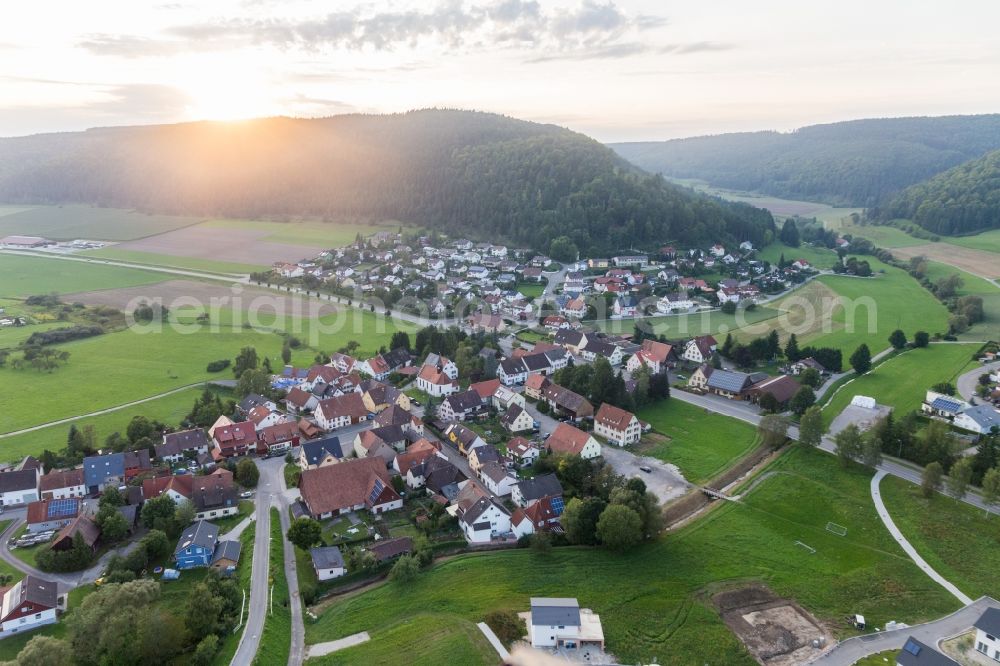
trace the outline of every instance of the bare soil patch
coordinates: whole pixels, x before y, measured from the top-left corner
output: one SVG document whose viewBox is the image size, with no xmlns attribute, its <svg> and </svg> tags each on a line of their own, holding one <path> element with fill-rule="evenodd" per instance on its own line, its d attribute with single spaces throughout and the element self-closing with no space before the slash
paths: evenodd
<svg viewBox="0 0 1000 666">
<path fill-rule="evenodd" d="M 144 299 L 161 303 L 172 309 L 201 306 L 209 308 L 214 298 L 220 308 L 238 310 L 244 312 L 253 309 L 262 315 L 281 313 L 291 316 L 313 317 L 326 315 L 338 311 L 335 306 L 312 299 L 307 300 L 300 296 L 286 295 L 269 290 L 240 284 L 233 288 L 220 283 L 216 284 L 191 280 L 170 280 L 160 283 L 131 287 L 66 294 L 63 298 L 68 302 L 79 302 L 89 305 L 101 305 L 131 311 Z"/>
<path fill-rule="evenodd" d="M 317 254 L 316 248 L 303 245 L 270 242 L 261 240 L 270 234 L 270 230 L 250 229 L 216 228 L 204 225 L 197 225 L 138 240 L 122 243 L 116 246 L 121 249 L 176 256 L 219 260 L 234 263 L 268 265 L 280 261 L 290 262 L 313 257 Z"/>
<path fill-rule="evenodd" d="M 758 662 L 767 666 L 791 666 L 806 663 L 819 652 L 813 646 L 813 641 L 818 639 L 821 647 L 834 639 L 819 622 L 794 601 L 778 597 L 762 584 L 723 592 L 713 595 L 712 600 L 724 622 L 744 644 Z"/>
<path fill-rule="evenodd" d="M 908 259 L 917 256 L 924 256 L 931 260 L 951 265 L 976 275 L 992 279 L 1000 277 L 1000 260 L 996 253 L 959 246 L 946 243 L 932 243 L 923 245 L 899 248 L 892 248 L 891 253 L 899 258 Z"/>
</svg>

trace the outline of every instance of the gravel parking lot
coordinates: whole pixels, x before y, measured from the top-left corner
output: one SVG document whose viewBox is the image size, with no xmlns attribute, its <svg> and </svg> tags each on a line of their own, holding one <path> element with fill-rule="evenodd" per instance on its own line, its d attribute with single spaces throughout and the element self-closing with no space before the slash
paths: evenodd
<svg viewBox="0 0 1000 666">
<path fill-rule="evenodd" d="M 673 465 L 654 458 L 639 456 L 631 452 L 612 445 L 604 445 L 602 449 L 603 458 L 617 473 L 629 478 L 634 477 L 642 478 L 648 489 L 659 497 L 661 503 L 674 499 L 684 494 L 692 486 L 683 476 L 677 467 Z M 652 471 L 646 472 L 639 468 L 645 466 Z"/>
</svg>

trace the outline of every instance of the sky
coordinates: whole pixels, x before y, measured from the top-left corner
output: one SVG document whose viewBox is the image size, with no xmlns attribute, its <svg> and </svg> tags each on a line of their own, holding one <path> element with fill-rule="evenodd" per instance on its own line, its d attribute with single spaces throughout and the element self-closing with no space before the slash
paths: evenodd
<svg viewBox="0 0 1000 666">
<path fill-rule="evenodd" d="M 348 113 L 389 113 L 429 107 L 476 109 L 565 126 L 604 141 L 650 140 L 763 129 L 789 130 L 809 124 L 868 117 L 1000 112 L 1000 38 L 1000 3 L 995 1 L 843 0 L 836 2 L 704 0 L 697 2 L 634 0 L 423 0 L 336 0 L 159 0 L 39 0 L 5 7 L 0 25 L 0 137 L 95 127 L 283 115 L 311 117 Z"/>
</svg>

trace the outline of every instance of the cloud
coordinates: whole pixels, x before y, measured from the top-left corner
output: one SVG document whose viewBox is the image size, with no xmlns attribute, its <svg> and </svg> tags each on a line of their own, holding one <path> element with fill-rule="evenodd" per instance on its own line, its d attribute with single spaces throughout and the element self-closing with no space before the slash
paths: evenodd
<svg viewBox="0 0 1000 666">
<path fill-rule="evenodd" d="M 682 55 L 706 52 L 711 52 L 726 51 L 735 48 L 732 44 L 707 41 L 696 42 L 683 44 L 677 44 L 661 46 L 658 50 L 661 53 L 665 53 Z"/>
<path fill-rule="evenodd" d="M 584 0 L 572 8 L 546 9 L 537 0 L 500 0 L 487 4 L 466 4 L 458 0 L 446 0 L 433 8 L 398 11 L 371 9 L 369 5 L 333 12 L 316 18 L 295 20 L 277 17 L 222 19 L 208 22 L 174 26 L 165 30 L 164 38 L 154 39 L 124 35 L 93 35 L 78 44 L 94 53 L 122 57 L 169 55 L 185 50 L 242 46 L 270 46 L 282 49 L 321 51 L 332 49 L 391 51 L 415 47 L 426 41 L 435 41 L 449 50 L 477 51 L 518 46 L 549 52 L 612 47 L 631 35 L 663 25 L 664 19 L 647 15 L 629 15 L 611 1 Z"/>
<path fill-rule="evenodd" d="M 599 46 L 592 48 L 570 52 L 548 54 L 536 56 L 525 61 L 530 64 L 537 64 L 558 61 L 573 61 L 597 59 L 620 59 L 652 51 L 651 47 L 641 43 L 632 42 L 630 43 L 621 43 Z"/>
</svg>

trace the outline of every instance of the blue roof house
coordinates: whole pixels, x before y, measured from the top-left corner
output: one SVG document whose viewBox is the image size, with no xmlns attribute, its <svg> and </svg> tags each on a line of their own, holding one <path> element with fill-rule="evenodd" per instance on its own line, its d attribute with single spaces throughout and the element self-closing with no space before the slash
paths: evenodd
<svg viewBox="0 0 1000 666">
<path fill-rule="evenodd" d="M 174 557 L 177 569 L 187 569 L 191 568 L 209 566 L 213 558 L 218 541 L 219 528 L 215 525 L 203 520 L 186 527 L 175 549 Z"/>
</svg>

